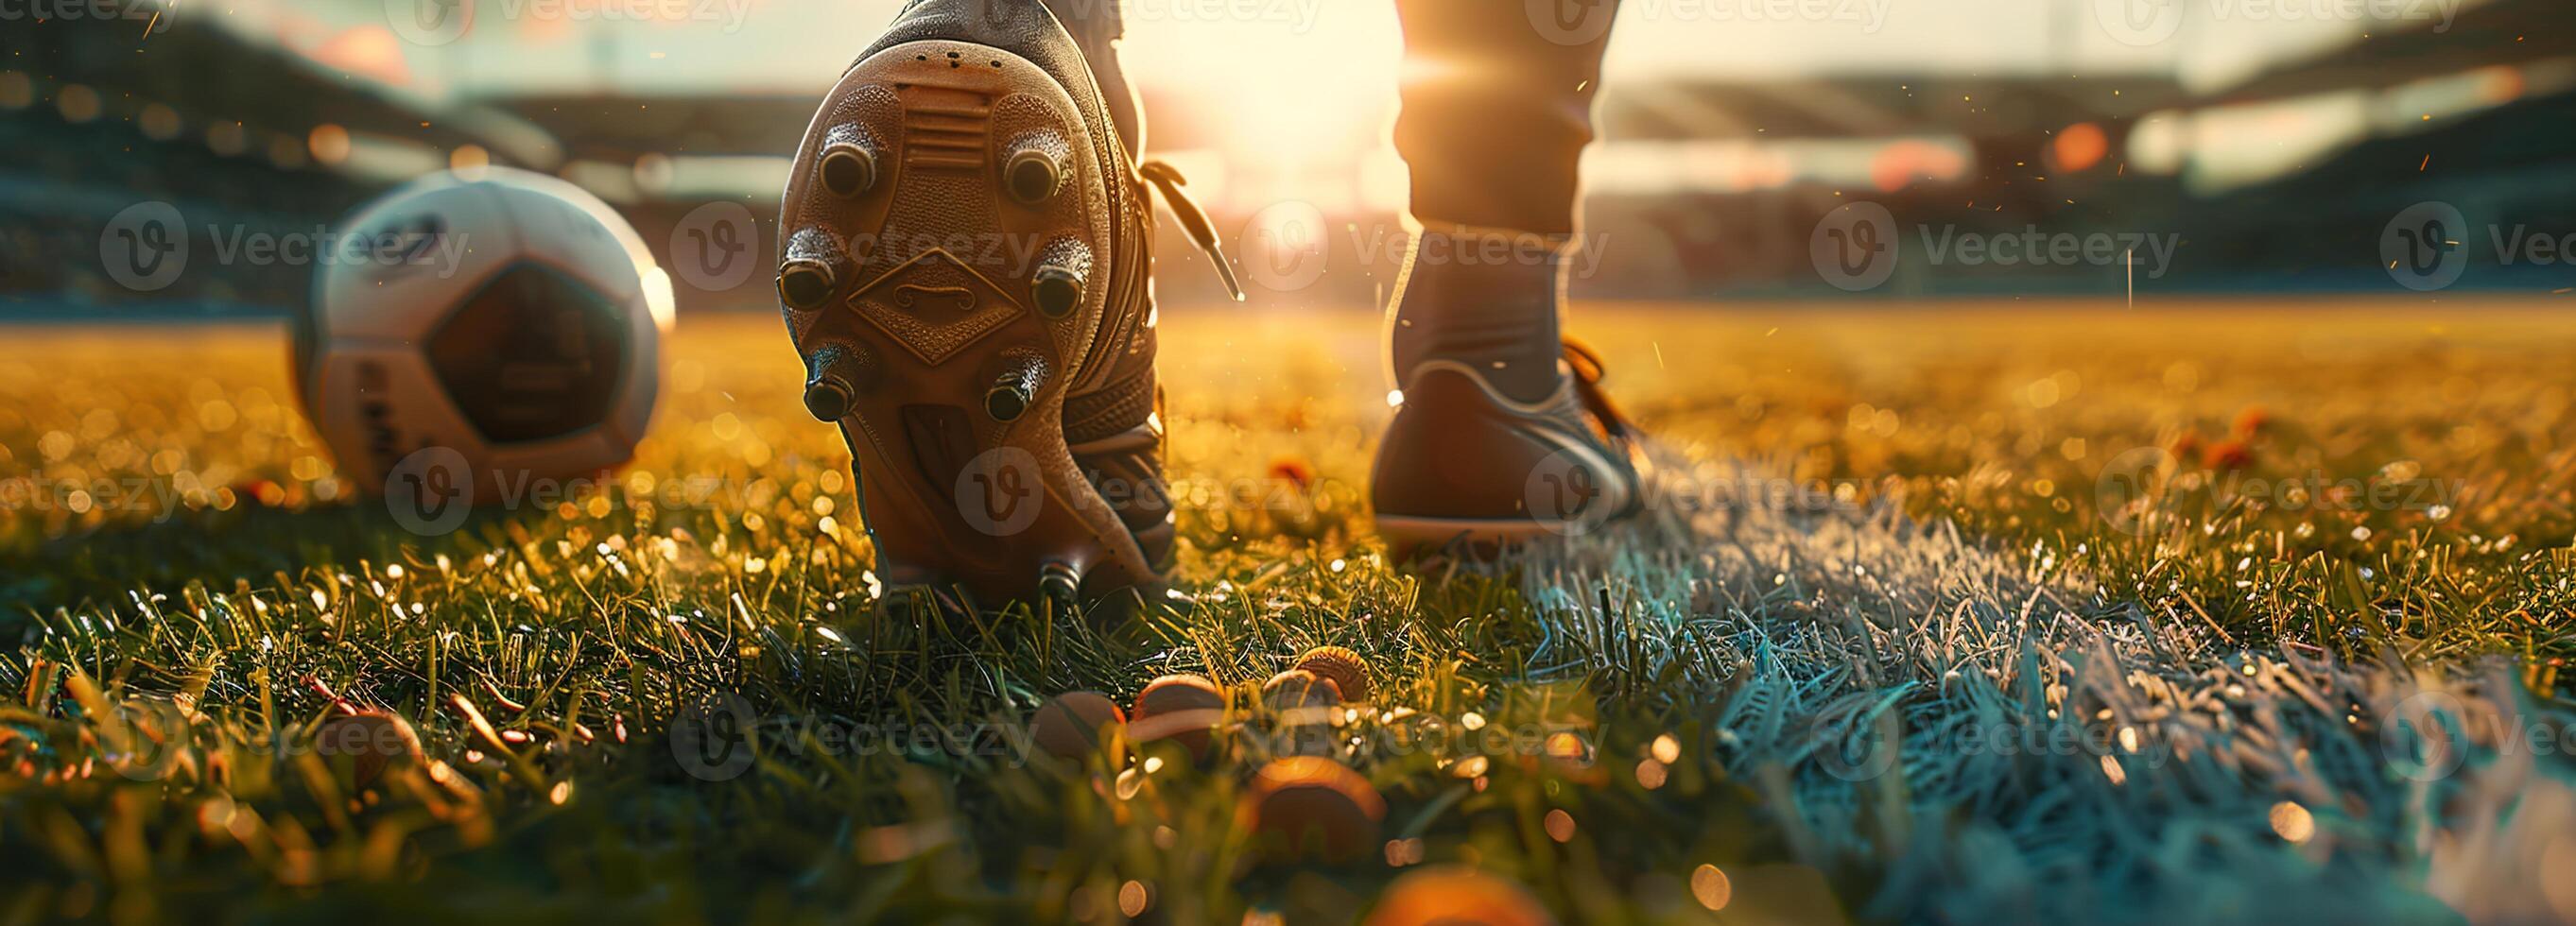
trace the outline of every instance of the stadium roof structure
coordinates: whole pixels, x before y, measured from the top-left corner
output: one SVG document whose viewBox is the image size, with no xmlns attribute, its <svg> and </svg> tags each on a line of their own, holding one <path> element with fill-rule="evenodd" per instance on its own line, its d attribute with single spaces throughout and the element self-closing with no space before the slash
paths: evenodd
<svg viewBox="0 0 2576 926">
<path fill-rule="evenodd" d="M 2407 28 L 2402 24 L 2310 57 L 2284 62 L 2259 73 L 2216 95 L 2215 103 L 2259 102 L 2350 89 L 2385 89 L 2408 83 L 2497 65 L 2521 65 L 2576 55 L 2576 29 L 2568 28 L 2571 12 L 2566 0 L 2495 0 L 2461 9 L 2446 30 L 2432 20 Z"/>
<path fill-rule="evenodd" d="M 748 155 L 786 156 L 796 149 L 819 101 L 817 97 L 780 95 L 665 96 L 576 94 L 497 97 L 485 101 L 487 106 L 543 127 L 560 141 L 568 158 L 631 162 L 647 154 L 723 156 Z"/>
<path fill-rule="evenodd" d="M 1733 138 L 1874 138 L 1919 135 L 2008 136 L 2050 131 L 2078 122 L 2125 119 L 2187 101 L 2190 96 L 2171 79 L 2162 75 L 1962 77 L 1909 75 L 1859 75 L 1751 81 L 1708 81 L 1641 84 L 1604 94 L 1601 115 L 1604 137 L 1621 140 Z"/>
<path fill-rule="evenodd" d="M 1 46 L 8 51 L 7 65 L 53 81 L 85 83 L 108 97 L 165 105 L 193 120 L 230 120 L 298 136 L 326 122 L 356 133 L 406 140 L 446 152 L 470 143 L 487 149 L 499 160 L 551 168 L 553 140 L 544 133 L 502 113 L 482 109 L 440 107 L 402 97 L 365 78 L 329 72 L 289 50 L 248 41 L 217 25 L 189 22 L 148 34 L 142 20 L 88 18 L 60 19 L 14 26 Z M 138 58 L 148 59 L 151 67 L 136 66 Z"/>
</svg>

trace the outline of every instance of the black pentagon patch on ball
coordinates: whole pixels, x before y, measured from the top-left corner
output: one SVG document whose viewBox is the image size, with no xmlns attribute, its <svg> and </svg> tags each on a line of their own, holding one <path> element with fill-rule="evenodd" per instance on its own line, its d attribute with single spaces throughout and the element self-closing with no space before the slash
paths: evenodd
<svg viewBox="0 0 2576 926">
<path fill-rule="evenodd" d="M 629 349 L 626 325 L 608 300 L 575 279 L 541 265 L 522 262 L 495 275 L 430 335 L 423 349 L 434 372 L 456 407 L 487 442 L 498 445 L 544 440 L 573 434 L 601 424 L 614 402 Z"/>
</svg>

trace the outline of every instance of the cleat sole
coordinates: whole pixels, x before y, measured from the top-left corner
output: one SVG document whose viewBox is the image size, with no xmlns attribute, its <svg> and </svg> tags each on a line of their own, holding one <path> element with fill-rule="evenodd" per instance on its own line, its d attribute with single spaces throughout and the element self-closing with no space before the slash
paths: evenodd
<svg viewBox="0 0 2576 926">
<path fill-rule="evenodd" d="M 857 472 L 863 519 L 888 583 L 960 587 L 984 602 L 1090 596 L 1161 583 L 1161 571 L 1079 468 L 1064 440 L 1063 405 L 1102 326 L 1106 294 L 1080 284 L 1092 254 L 1108 254 L 1112 223 L 1100 160 L 1078 103 L 1042 68 L 1006 50 L 969 41 L 925 39 L 890 45 L 852 66 L 828 95 L 796 161 L 781 221 L 795 243 L 780 281 L 792 337 L 809 364 L 808 404 L 818 417 L 835 410 Z M 868 139 L 866 183 L 854 182 L 850 138 Z M 838 371 L 849 355 L 868 358 L 865 385 Z"/>
</svg>

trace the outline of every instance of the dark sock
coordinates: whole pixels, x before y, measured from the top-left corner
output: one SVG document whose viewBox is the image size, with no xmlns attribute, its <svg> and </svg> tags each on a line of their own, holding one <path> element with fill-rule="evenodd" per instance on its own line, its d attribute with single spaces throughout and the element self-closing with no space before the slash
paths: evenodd
<svg viewBox="0 0 2576 926">
<path fill-rule="evenodd" d="M 1559 318 L 1560 276 L 1565 256 L 1564 237 L 1500 231 L 1457 229 L 1446 231 L 1426 230 L 1413 239 L 1390 312 L 1390 343 L 1397 388 L 1403 389 L 1420 363 L 1431 360 L 1451 360 L 1473 368 L 1503 395 L 1521 402 L 1537 403 L 1554 394 L 1561 384 Z"/>
</svg>

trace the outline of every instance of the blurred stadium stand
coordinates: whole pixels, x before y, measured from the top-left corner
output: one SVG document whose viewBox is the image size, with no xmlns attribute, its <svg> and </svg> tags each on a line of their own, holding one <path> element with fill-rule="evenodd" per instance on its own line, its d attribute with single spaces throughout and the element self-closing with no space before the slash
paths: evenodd
<svg viewBox="0 0 2576 926">
<path fill-rule="evenodd" d="M 0 165 L 0 318 L 115 318 L 121 316 L 274 314 L 302 304 L 313 268 L 308 265 L 226 263 L 213 258 L 209 227 L 225 235 L 313 233 L 394 181 L 463 160 L 551 167 L 554 141 L 534 126 L 482 107 L 433 109 L 399 98 L 367 81 L 315 67 L 291 52 L 242 40 L 220 28 L 193 24 L 147 34 L 142 18 L 91 18 L 12 23 L 0 36 L 0 149 L 11 153 Z M 150 200 L 170 203 L 184 217 L 192 235 L 190 269 L 166 288 L 143 294 L 120 288 L 101 269 L 100 235 L 119 211 Z"/>
<path fill-rule="evenodd" d="M 2566 4 L 2544 0 L 2513 0 L 2467 7 L 2448 30 L 2399 30 L 2279 65 L 2212 97 L 2208 111 L 2221 132 L 2261 135 L 2268 120 L 2297 121 L 2297 106 L 2343 115 L 2340 130 L 2324 132 L 2330 144 L 2285 172 L 2240 183 L 2225 176 L 2177 219 L 2197 249 L 2218 259 L 2202 283 L 2215 287 L 2332 290 L 2382 286 L 2376 267 L 2355 273 L 2354 254 L 2375 255 L 2380 230 L 2396 213 L 2419 201 L 2442 201 L 2459 208 L 2474 230 L 2524 228 L 2560 239 L 2576 232 L 2576 37 Z M 2576 264 L 2498 266 L 2485 233 L 2466 243 L 2472 270 L 2463 286 L 2547 292 L 2576 285 Z M 2253 119 L 2226 119 L 2228 113 L 2251 113 Z"/>
</svg>

